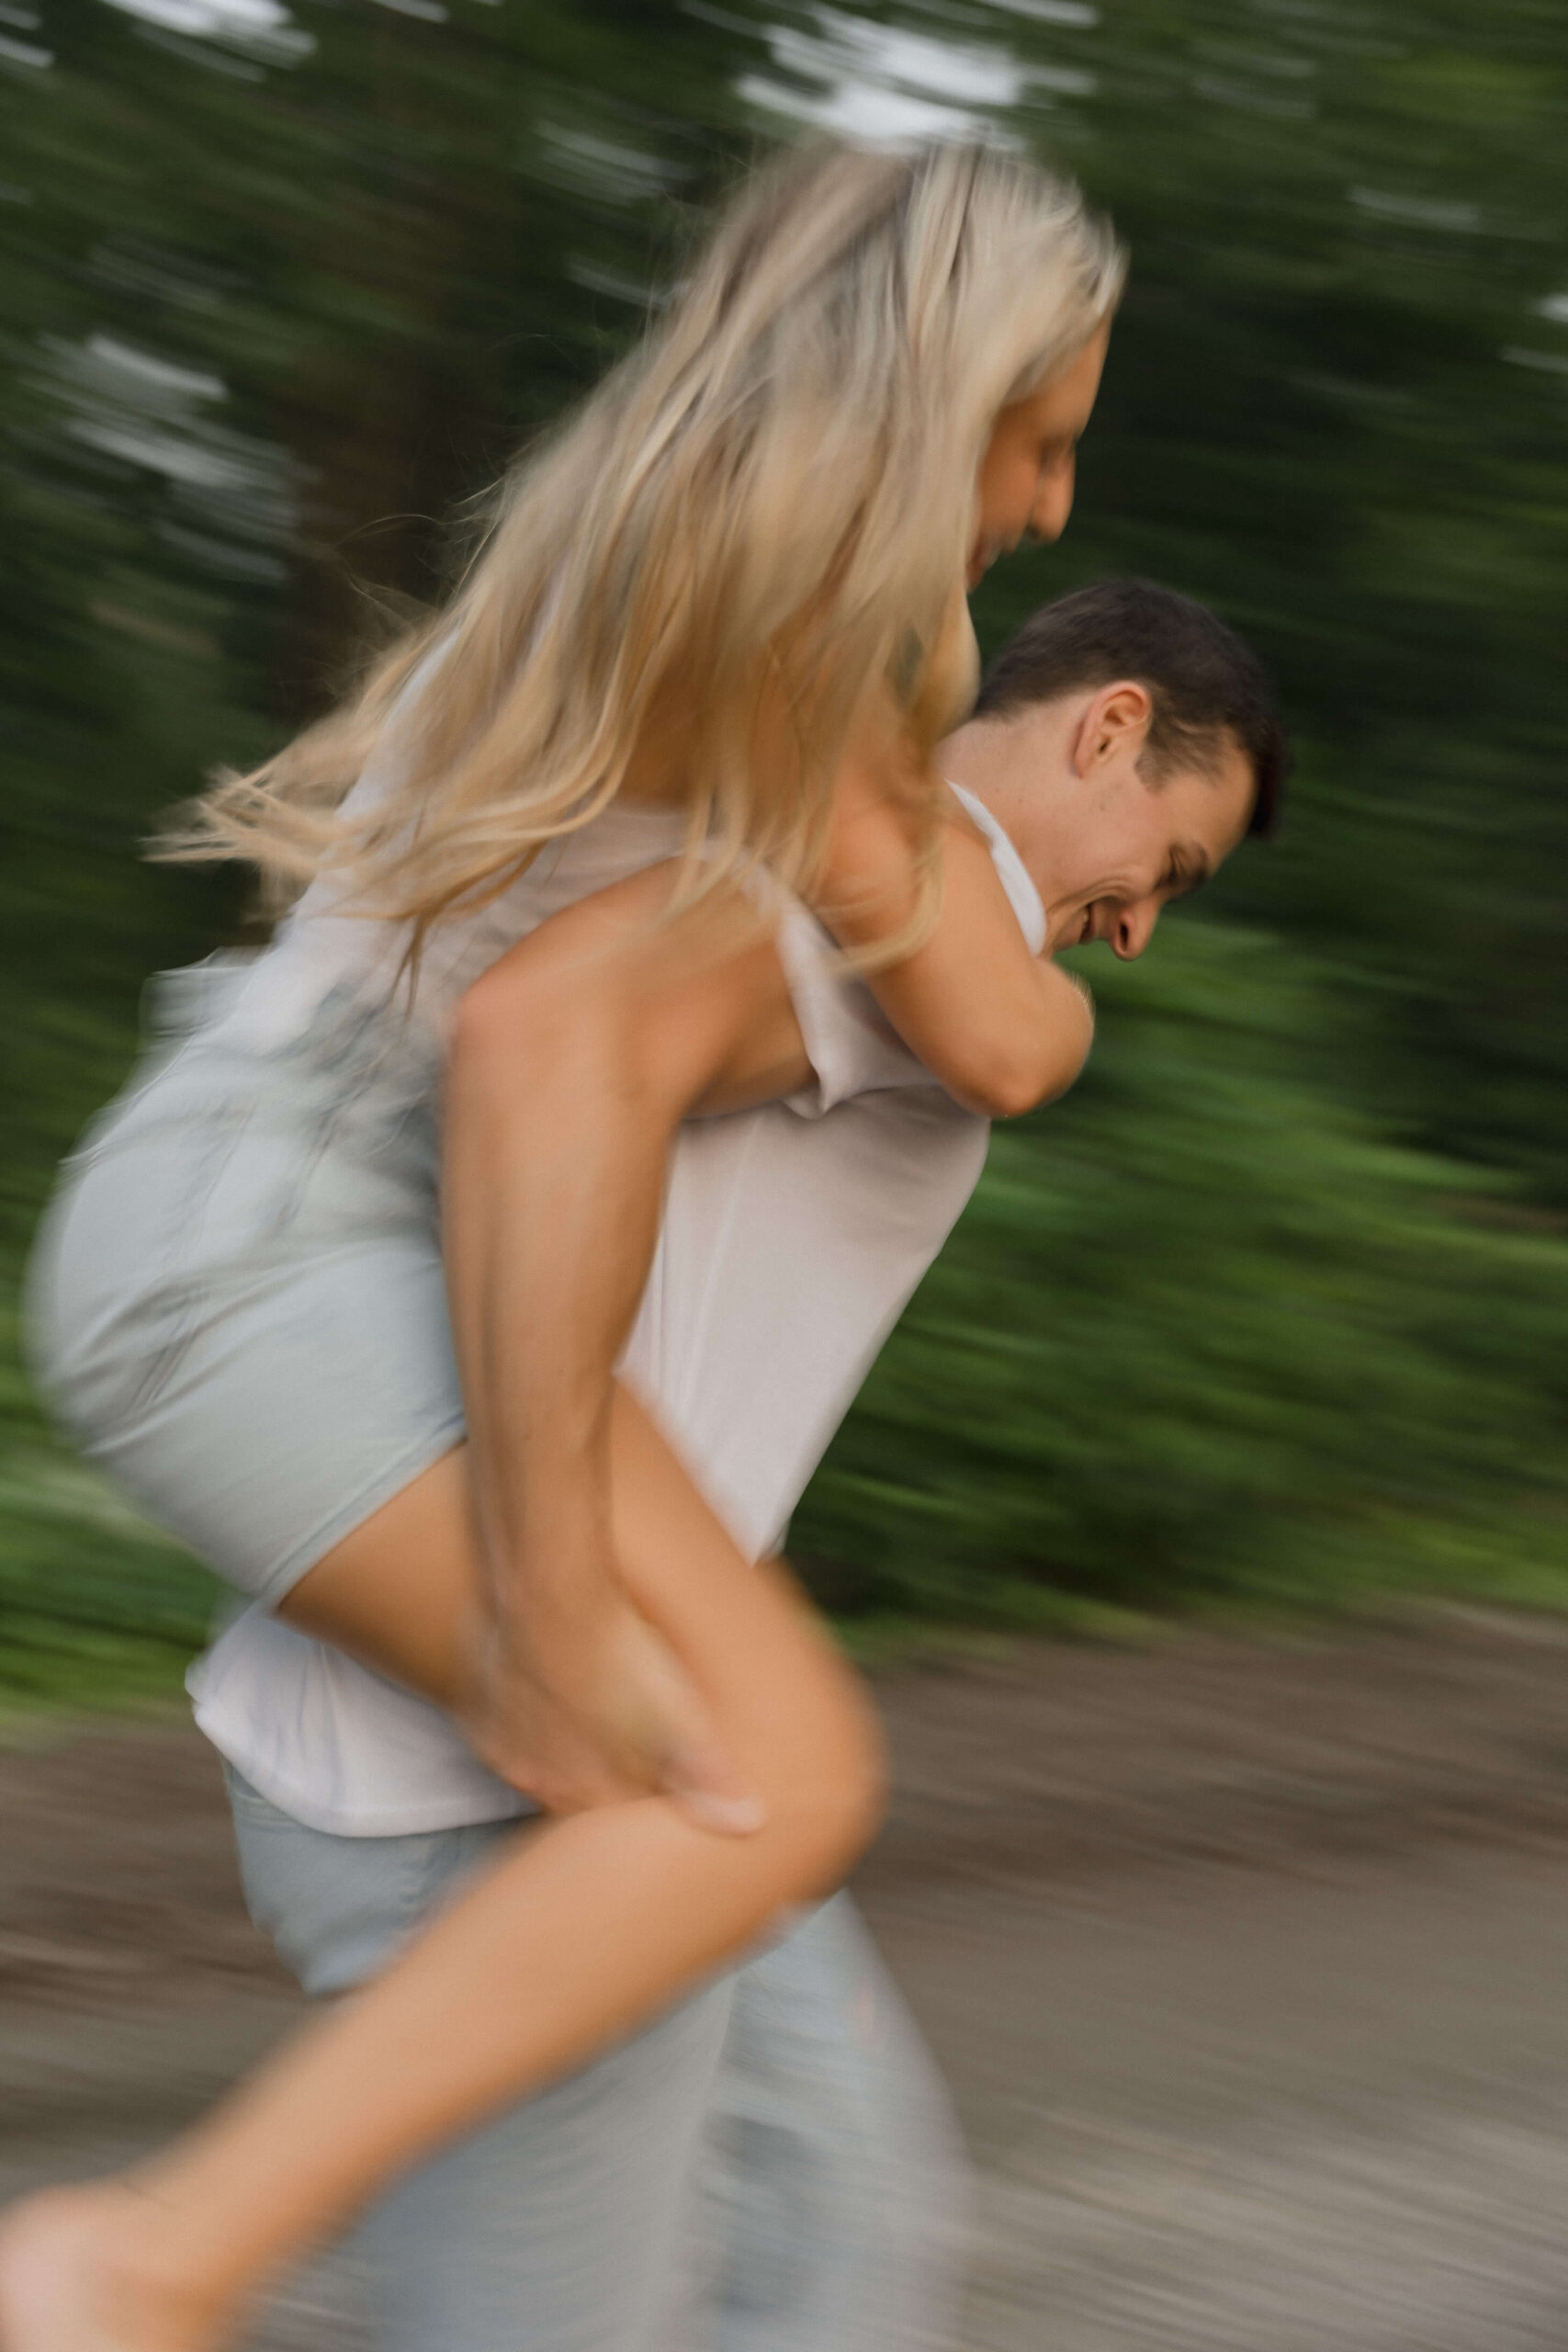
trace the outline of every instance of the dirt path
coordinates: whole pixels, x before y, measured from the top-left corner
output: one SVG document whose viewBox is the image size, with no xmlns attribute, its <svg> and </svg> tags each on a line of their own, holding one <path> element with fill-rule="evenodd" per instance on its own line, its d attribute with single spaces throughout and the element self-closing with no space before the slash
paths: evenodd
<svg viewBox="0 0 1568 2352">
<path fill-rule="evenodd" d="M 983 2177 L 969 2352 L 1545 2352 L 1568 2341 L 1568 1629 L 1472 1615 L 1415 1631 L 1287 1646 L 1188 1639 L 1138 1654 L 1054 1648 L 887 1682 L 899 1789 L 894 1821 L 862 1877 L 862 1898 L 958 2093 Z M 211 1758 L 186 1731 L 96 1731 L 43 1749 L 0 1754 L 0 2191 L 125 2156 L 189 2111 L 295 2013 L 295 1999 L 240 1913 Z M 327 2262 L 270 2314 L 255 2352 L 357 2352 L 352 2275 Z"/>
</svg>

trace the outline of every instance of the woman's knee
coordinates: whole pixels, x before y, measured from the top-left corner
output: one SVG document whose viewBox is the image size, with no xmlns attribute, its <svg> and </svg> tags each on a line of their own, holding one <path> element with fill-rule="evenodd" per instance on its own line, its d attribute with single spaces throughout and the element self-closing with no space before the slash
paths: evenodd
<svg viewBox="0 0 1568 2352">
<path fill-rule="evenodd" d="M 886 1814 L 888 1787 L 887 1757 L 882 1727 L 866 1693 L 846 1668 L 840 1668 L 781 1751 L 763 1758 L 759 1792 L 767 1810 L 766 1836 L 776 1851 L 784 1900 L 812 1900 L 840 1884 L 877 1833 Z"/>
</svg>

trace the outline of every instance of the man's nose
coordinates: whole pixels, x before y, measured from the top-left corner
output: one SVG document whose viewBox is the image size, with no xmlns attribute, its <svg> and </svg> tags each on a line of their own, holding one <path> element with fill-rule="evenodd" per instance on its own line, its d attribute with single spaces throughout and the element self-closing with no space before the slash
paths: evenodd
<svg viewBox="0 0 1568 2352">
<path fill-rule="evenodd" d="M 1142 955 L 1152 938 L 1158 920 L 1160 909 L 1157 899 L 1148 899 L 1122 908 L 1118 915 L 1111 936 L 1112 952 L 1122 960 L 1134 960 Z"/>
</svg>

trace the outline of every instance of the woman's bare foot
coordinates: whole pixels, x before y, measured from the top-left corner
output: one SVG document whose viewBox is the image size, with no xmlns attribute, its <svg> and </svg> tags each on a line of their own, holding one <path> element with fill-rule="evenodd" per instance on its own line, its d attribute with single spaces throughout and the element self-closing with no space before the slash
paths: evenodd
<svg viewBox="0 0 1568 2352">
<path fill-rule="evenodd" d="M 145 2193 L 120 2181 L 45 2191 L 13 2205 L 0 2218 L 0 2352 L 210 2352 L 220 2333 L 210 2311 L 197 2312 L 194 2298 L 179 2281 L 159 2275 L 157 2209 Z"/>
</svg>

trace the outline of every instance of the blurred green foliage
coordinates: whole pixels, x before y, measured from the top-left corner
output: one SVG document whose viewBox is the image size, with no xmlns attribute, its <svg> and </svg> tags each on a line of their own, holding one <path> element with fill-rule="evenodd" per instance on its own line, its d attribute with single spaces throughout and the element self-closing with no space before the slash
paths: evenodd
<svg viewBox="0 0 1568 2352">
<path fill-rule="evenodd" d="M 1211 599 L 1274 663 L 1305 752 L 1285 841 L 1235 861 L 1201 917 L 1178 917 L 1143 970 L 1092 973 L 1107 1007 L 1093 1073 L 1066 1105 L 998 1136 L 982 1194 L 887 1352 L 801 1514 L 796 1538 L 845 1606 L 1043 1623 L 1066 1608 L 1258 1598 L 1299 1603 L 1416 1585 L 1554 1600 L 1564 1583 L 1561 1360 L 1568 1197 L 1565 601 L 1568 597 L 1568 18 L 1549 0 L 953 0 L 868 8 L 739 0 L 2 0 L 0 39 L 0 699 L 6 775 L 0 925 L 6 998 L 2 1249 L 13 1276 L 53 1161 L 126 1063 L 141 977 L 233 933 L 239 888 L 148 869 L 135 854 L 152 812 L 318 708 L 380 604 L 434 594 L 446 559 L 441 520 L 624 344 L 704 201 L 760 140 L 812 124 L 879 135 L 962 131 L 1019 140 L 1071 166 L 1115 213 L 1135 263 L 1068 540 L 995 574 L 978 615 L 991 645 L 1038 598 L 1111 570 L 1142 570 Z M 68 1461 L 30 1406 L 13 1352 L 0 1391 L 0 1685 L 112 1692 L 158 1681 L 199 1628 L 206 1582 Z"/>
<path fill-rule="evenodd" d="M 1553 1223 L 1523 1207 L 1514 1185 L 1404 1143 L 1327 1073 L 1339 1065 L 1336 993 L 1302 954 L 1284 959 L 1274 935 L 1213 923 L 1175 928 L 1144 964 L 1100 977 L 1101 1030 L 1090 1071 L 1068 1102 L 996 1136 L 983 1189 L 875 1371 L 795 1521 L 796 1544 L 833 1564 L 829 1596 L 855 1614 L 919 1613 L 1046 1626 L 1094 1625 L 1108 1607 L 1149 1611 L 1182 1602 L 1309 1609 L 1399 1590 L 1484 1592 L 1497 1601 L 1558 1604 L 1568 1590 L 1560 1337 L 1568 1320 L 1568 1258 Z"/>
</svg>

